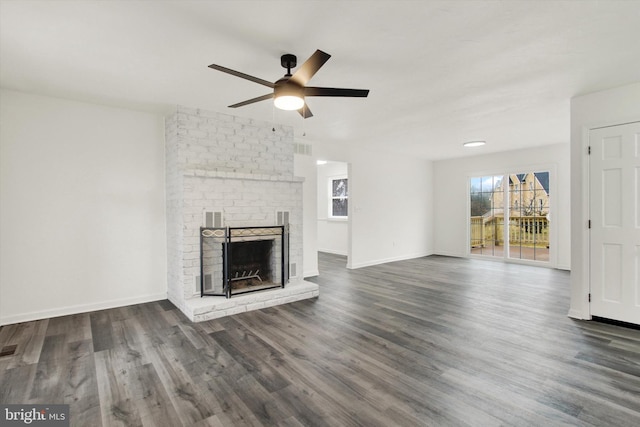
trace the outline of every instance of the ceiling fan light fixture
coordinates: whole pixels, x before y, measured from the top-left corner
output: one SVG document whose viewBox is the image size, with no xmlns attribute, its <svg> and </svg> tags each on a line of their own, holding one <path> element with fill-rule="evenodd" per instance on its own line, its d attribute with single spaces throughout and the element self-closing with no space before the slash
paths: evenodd
<svg viewBox="0 0 640 427">
<path fill-rule="evenodd" d="M 304 88 L 296 83 L 290 81 L 290 77 L 286 76 L 275 82 L 274 93 L 274 104 L 277 108 L 290 111 L 293 110 L 301 110 L 305 104 L 304 95 Z"/>
<path fill-rule="evenodd" d="M 463 146 L 469 148 L 473 147 L 477 147 L 485 145 L 487 143 L 484 141 L 479 140 L 475 141 L 470 141 L 463 143 Z"/>
<path fill-rule="evenodd" d="M 274 104 L 277 108 L 288 111 L 301 109 L 304 105 L 304 100 L 302 97 L 295 95 L 281 95 L 274 98 Z"/>
</svg>

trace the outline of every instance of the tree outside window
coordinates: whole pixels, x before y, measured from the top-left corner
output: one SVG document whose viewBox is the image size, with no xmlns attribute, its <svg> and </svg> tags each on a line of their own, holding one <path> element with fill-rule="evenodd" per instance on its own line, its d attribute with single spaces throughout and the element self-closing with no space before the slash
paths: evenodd
<svg viewBox="0 0 640 427">
<path fill-rule="evenodd" d="M 348 178 L 332 178 L 330 181 L 331 196 L 330 217 L 337 218 L 347 218 L 348 214 Z"/>
</svg>

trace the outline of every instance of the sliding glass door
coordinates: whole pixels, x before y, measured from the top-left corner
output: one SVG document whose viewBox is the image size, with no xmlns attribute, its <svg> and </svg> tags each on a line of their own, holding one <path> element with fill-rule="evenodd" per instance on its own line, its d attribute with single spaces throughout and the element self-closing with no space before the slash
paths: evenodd
<svg viewBox="0 0 640 427">
<path fill-rule="evenodd" d="M 476 255 L 545 262 L 549 261 L 550 176 L 549 171 L 539 171 L 475 177 L 470 178 L 469 192 L 470 213 L 469 224 L 470 254 Z"/>
</svg>

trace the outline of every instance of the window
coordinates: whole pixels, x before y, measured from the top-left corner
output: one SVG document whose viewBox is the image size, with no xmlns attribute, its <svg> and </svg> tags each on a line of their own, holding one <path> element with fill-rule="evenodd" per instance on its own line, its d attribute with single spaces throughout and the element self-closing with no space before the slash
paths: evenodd
<svg viewBox="0 0 640 427">
<path fill-rule="evenodd" d="M 340 177 L 338 178 L 334 177 L 330 179 L 330 197 L 331 201 L 330 208 L 329 217 L 334 218 L 342 218 L 346 219 L 348 215 L 348 179 L 345 177 Z"/>
</svg>

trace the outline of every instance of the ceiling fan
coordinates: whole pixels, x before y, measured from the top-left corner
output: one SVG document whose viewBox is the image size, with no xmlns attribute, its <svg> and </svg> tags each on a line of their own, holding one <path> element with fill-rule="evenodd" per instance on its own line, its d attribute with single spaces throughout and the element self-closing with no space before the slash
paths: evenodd
<svg viewBox="0 0 640 427">
<path fill-rule="evenodd" d="M 287 69 L 287 73 L 274 83 L 215 64 L 209 65 L 209 68 L 217 70 L 272 88 L 274 92 L 228 106 L 231 108 L 235 108 L 274 98 L 274 105 L 278 108 L 285 110 L 297 110 L 305 119 L 313 116 L 305 101 L 305 97 L 312 96 L 343 97 L 368 97 L 369 89 L 354 89 L 319 87 L 305 86 L 308 82 L 326 62 L 332 56 L 320 50 L 317 51 L 310 57 L 291 75 L 291 69 L 297 66 L 297 59 L 295 55 L 287 54 L 281 56 L 281 66 Z"/>
</svg>

